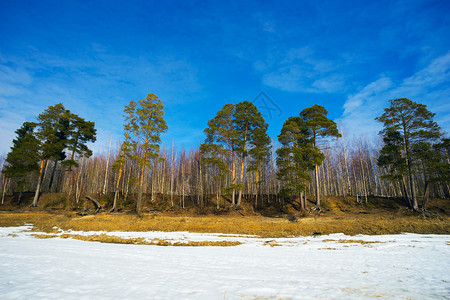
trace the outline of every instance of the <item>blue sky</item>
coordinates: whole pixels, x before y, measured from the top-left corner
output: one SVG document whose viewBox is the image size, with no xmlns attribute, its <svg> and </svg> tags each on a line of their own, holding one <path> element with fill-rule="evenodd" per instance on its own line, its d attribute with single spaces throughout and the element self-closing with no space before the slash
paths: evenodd
<svg viewBox="0 0 450 300">
<path fill-rule="evenodd" d="M 166 105 L 166 118 L 169 128 L 162 141 L 170 145 L 174 139 L 178 148 L 198 145 L 203 139 L 203 130 L 208 122 L 225 103 L 237 103 L 244 100 L 253 101 L 262 91 L 271 98 L 272 107 L 278 107 L 268 119 L 270 135 L 275 139 L 287 118 L 316 103 L 328 108 L 329 117 L 342 124 L 348 136 L 359 135 L 374 136 L 381 127 L 372 119 L 381 114 L 389 99 L 404 97 L 427 105 L 444 131 L 450 131 L 450 2 L 446 1 L 115 1 L 15 1 L 0 1 L 0 154 L 8 152 L 16 129 L 25 121 L 31 121 L 48 106 L 61 102 L 70 110 L 95 123 L 98 130 L 98 141 L 93 147 L 98 153 L 107 148 L 110 134 L 115 145 L 122 137 L 122 109 L 130 100 L 144 99 L 149 92 L 158 95 Z M 257 106 L 263 109 L 261 100 Z"/>
</svg>

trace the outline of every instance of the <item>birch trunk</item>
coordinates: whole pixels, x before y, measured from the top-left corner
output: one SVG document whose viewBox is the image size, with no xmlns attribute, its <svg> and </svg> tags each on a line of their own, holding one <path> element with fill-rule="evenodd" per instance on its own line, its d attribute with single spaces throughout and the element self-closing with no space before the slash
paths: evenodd
<svg viewBox="0 0 450 300">
<path fill-rule="evenodd" d="M 112 135 L 110 135 L 108 151 L 107 161 L 106 163 L 105 174 L 105 178 L 102 193 L 104 196 L 107 192 L 108 176 L 109 167 L 110 155 L 110 151 L 111 145 Z"/>
<path fill-rule="evenodd" d="M 5 195 L 9 181 L 10 181 L 9 178 L 8 179 L 5 175 L 3 178 L 4 178 L 4 181 L 2 193 L 2 206 L 4 203 Z"/>
</svg>

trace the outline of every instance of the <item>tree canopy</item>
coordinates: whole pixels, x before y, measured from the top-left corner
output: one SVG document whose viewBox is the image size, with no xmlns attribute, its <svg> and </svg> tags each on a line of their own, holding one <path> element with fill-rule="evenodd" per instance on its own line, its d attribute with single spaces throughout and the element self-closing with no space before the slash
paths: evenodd
<svg viewBox="0 0 450 300">
<path fill-rule="evenodd" d="M 380 152 L 380 157 L 378 164 L 387 168 L 388 172 L 387 178 L 394 180 L 401 179 L 404 188 L 405 196 L 408 200 L 409 206 L 414 210 L 419 210 L 416 194 L 415 183 L 413 177 L 420 169 L 420 162 L 422 162 L 422 171 L 427 163 L 431 163 L 431 158 L 436 157 L 437 153 L 431 154 L 430 152 L 434 145 L 438 143 L 441 137 L 440 128 L 433 118 L 435 114 L 429 111 L 426 106 L 405 98 L 394 99 L 389 101 L 390 106 L 384 109 L 384 113 L 375 119 L 383 124 L 384 128 L 380 133 L 382 135 L 385 144 Z M 405 176 L 409 177 L 409 190 L 405 181 Z"/>
<path fill-rule="evenodd" d="M 315 104 L 314 106 L 304 109 L 299 113 L 305 123 L 305 127 L 311 137 L 310 142 L 315 149 L 319 149 L 319 141 L 323 142 L 328 138 L 332 137 L 337 138 L 341 136 L 337 128 L 337 124 L 332 120 L 327 117 L 328 111 L 322 106 Z M 316 197 L 316 206 L 320 208 L 319 184 L 318 173 L 318 166 L 322 164 L 323 158 L 320 162 L 316 160 L 315 167 L 315 175 Z"/>
<path fill-rule="evenodd" d="M 254 105 L 254 104 L 248 101 L 244 101 L 235 105 L 230 103 L 225 105 L 217 114 L 214 118 L 208 121 L 208 126 L 205 130 L 206 137 L 205 141 L 200 148 L 206 159 L 205 161 L 216 165 L 220 170 L 224 170 L 227 164 L 232 179 L 231 183 L 227 188 L 231 193 L 231 205 L 239 210 L 242 194 L 242 183 L 245 170 L 246 157 L 248 156 L 249 146 L 253 145 L 253 155 L 261 160 L 263 157 L 263 152 L 268 145 L 265 139 L 266 137 L 267 126 L 261 114 Z M 237 163 L 237 156 L 239 156 L 241 164 L 240 169 L 240 181 L 238 184 L 236 174 L 238 170 Z M 232 166 L 228 166 L 227 162 L 219 156 L 227 155 Z M 239 189 L 239 194 L 238 201 L 235 200 L 235 191 Z"/>
</svg>

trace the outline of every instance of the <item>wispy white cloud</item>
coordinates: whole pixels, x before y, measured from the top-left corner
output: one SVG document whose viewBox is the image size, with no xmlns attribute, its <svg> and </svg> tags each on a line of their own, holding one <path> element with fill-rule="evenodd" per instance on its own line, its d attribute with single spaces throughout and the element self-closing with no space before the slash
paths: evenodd
<svg viewBox="0 0 450 300">
<path fill-rule="evenodd" d="M 343 74 L 339 72 L 340 62 L 318 58 L 318 57 L 311 47 L 303 47 L 296 49 L 291 49 L 276 57 L 272 57 L 265 62 L 258 61 L 254 65 L 255 69 L 262 74 L 262 82 L 267 86 L 289 92 L 324 93 L 329 93 L 340 92 L 344 90 L 345 78 Z"/>
<path fill-rule="evenodd" d="M 365 108 L 371 104 L 367 101 L 373 98 L 389 89 L 393 84 L 390 78 L 386 77 L 382 77 L 377 80 L 369 84 L 356 94 L 349 96 L 347 100 L 344 105 L 344 116 L 345 116 L 360 108 L 364 104 Z"/>
<path fill-rule="evenodd" d="M 443 130 L 448 132 L 450 129 L 450 88 L 449 84 L 450 76 L 450 51 L 448 53 L 436 58 L 423 68 L 419 70 L 411 76 L 401 80 L 397 83 L 389 77 L 383 76 L 362 88 L 360 91 L 348 97 L 344 105 L 344 112 L 341 117 L 342 122 L 344 126 L 350 134 L 361 135 L 372 135 L 378 133 L 382 126 L 373 119 L 383 113 L 383 108 L 388 106 L 388 100 L 398 98 L 408 98 L 416 102 L 427 105 L 429 110 L 436 113 L 436 120 Z"/>
</svg>

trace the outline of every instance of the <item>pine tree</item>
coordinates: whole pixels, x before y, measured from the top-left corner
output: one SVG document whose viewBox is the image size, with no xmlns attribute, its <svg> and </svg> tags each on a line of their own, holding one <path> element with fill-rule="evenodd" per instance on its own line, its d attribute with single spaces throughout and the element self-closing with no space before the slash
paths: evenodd
<svg viewBox="0 0 450 300">
<path fill-rule="evenodd" d="M 405 175 L 407 171 L 407 165 L 406 160 L 402 154 L 402 138 L 399 132 L 391 129 L 389 130 L 385 130 L 383 138 L 384 146 L 380 151 L 377 163 L 378 165 L 387 169 L 387 174 L 383 175 L 382 174 L 382 178 L 394 182 L 399 180 L 401 185 L 404 197 L 408 203 L 408 207 L 412 207 L 411 201 L 408 195 L 406 184 Z"/>
<path fill-rule="evenodd" d="M 216 116 L 208 122 L 208 126 L 205 130 L 207 137 L 204 144 L 202 144 L 201 149 L 202 154 L 206 156 L 208 162 L 214 164 L 219 170 L 223 169 L 224 164 L 227 165 L 225 161 L 219 163 L 220 159 L 218 154 L 228 156 L 231 161 L 231 166 L 227 168 L 231 174 L 231 184 L 225 189 L 231 192 L 231 206 L 240 209 L 246 158 L 248 156 L 249 146 L 253 140 L 253 134 L 256 129 L 260 128 L 265 132 L 267 129 L 267 125 L 255 106 L 250 101 L 244 101 L 236 105 L 232 104 L 227 104 L 218 112 Z M 236 162 L 239 154 L 241 162 L 240 171 L 240 182 L 237 184 L 237 169 Z M 235 190 L 239 190 L 239 196 L 236 203 L 235 194 Z"/>
<path fill-rule="evenodd" d="M 87 143 L 96 141 L 96 134 L 95 123 L 86 120 L 67 110 L 63 116 L 63 118 L 69 121 L 69 125 L 66 131 L 66 139 L 65 143 L 68 151 L 71 152 L 70 158 L 63 161 L 62 164 L 68 167 L 68 172 L 71 181 L 68 193 L 68 198 L 70 198 L 72 193 L 73 188 L 77 186 L 76 175 L 72 170 L 73 167 L 78 167 L 79 165 L 77 158 L 85 157 L 87 158 L 92 155 L 92 151 L 88 148 Z M 78 197 L 76 197 L 76 201 L 78 204 Z"/>
<path fill-rule="evenodd" d="M 406 98 L 389 100 L 390 106 L 384 109 L 384 113 L 375 119 L 383 124 L 384 128 L 380 133 L 384 136 L 396 135 L 396 141 L 397 147 L 401 150 L 400 154 L 406 165 L 406 174 L 409 178 L 409 183 L 411 199 L 411 208 L 416 211 L 419 209 L 415 189 L 414 174 L 418 172 L 418 164 L 419 160 L 414 155 L 412 149 L 424 140 L 428 140 L 428 142 L 439 139 L 440 135 L 440 127 L 432 120 L 435 114 L 428 111 L 425 105 L 414 102 Z M 397 173 L 405 174 L 405 170 L 401 169 Z M 400 169 L 396 166 L 390 165 L 394 168 Z M 390 147 L 389 144 L 384 147 Z M 390 153 L 387 149 L 384 151 Z"/>
<path fill-rule="evenodd" d="M 18 202 L 20 203 L 21 195 L 24 187 L 29 176 L 38 175 L 40 169 L 39 164 L 40 158 L 39 154 L 40 150 L 40 144 L 38 138 L 37 140 L 33 133 L 36 124 L 27 122 L 24 122 L 22 127 L 15 131 L 17 138 L 13 140 L 13 145 L 5 160 L 7 164 L 3 169 L 4 174 L 13 181 L 16 182 L 16 186 L 20 193 Z"/>
<path fill-rule="evenodd" d="M 341 136 L 337 128 L 337 124 L 333 121 L 327 118 L 328 111 L 323 107 L 317 104 L 313 106 L 305 109 L 300 112 L 300 115 L 303 119 L 306 127 L 312 137 L 311 141 L 314 148 L 319 149 L 318 144 L 320 139 L 323 143 L 326 138 L 333 137 L 339 137 Z M 316 206 L 320 208 L 319 181 L 318 176 L 318 166 L 322 164 L 318 161 L 315 165 L 315 177 L 316 199 Z"/>
<path fill-rule="evenodd" d="M 131 154 L 136 148 L 136 142 L 131 139 L 133 132 L 136 132 L 137 129 L 135 112 L 137 103 L 134 101 L 130 101 L 129 105 L 125 106 L 124 111 L 125 114 L 124 117 L 126 123 L 124 126 L 124 140 L 121 146 L 119 157 L 113 166 L 113 170 L 118 171 L 118 175 L 115 187 L 114 201 L 111 211 L 115 211 L 117 208 L 117 203 L 119 188 L 122 176 L 124 164 L 127 162 L 127 158 L 131 158 Z"/>
<path fill-rule="evenodd" d="M 214 118 L 208 121 L 208 126 L 205 130 L 206 136 L 205 142 L 202 144 L 203 154 L 208 156 L 207 152 L 224 154 L 231 159 L 231 167 L 228 167 L 228 170 L 231 174 L 231 183 L 226 190 L 230 190 L 232 199 L 231 202 L 232 207 L 236 205 L 235 198 L 235 190 L 241 188 L 236 182 L 236 153 L 239 146 L 238 137 L 238 133 L 235 128 L 235 123 L 234 119 L 235 113 L 235 104 L 225 104 L 223 108 L 217 114 Z"/>
<path fill-rule="evenodd" d="M 228 171 L 228 165 L 220 158 L 227 154 L 227 151 L 219 145 L 211 143 L 204 143 L 200 145 L 200 152 L 203 156 L 202 159 L 205 164 L 210 167 L 210 171 L 213 175 L 212 177 L 214 182 L 216 186 L 220 187 L 220 182 L 225 178 Z M 216 206 L 219 210 L 219 190 L 217 188 Z"/>
<path fill-rule="evenodd" d="M 235 125 L 234 127 L 237 133 L 237 146 L 236 150 L 240 153 L 241 162 L 240 173 L 240 186 L 238 199 L 236 209 L 240 209 L 242 193 L 246 157 L 248 156 L 249 144 L 253 144 L 255 136 L 254 135 L 255 130 L 260 129 L 258 138 L 264 138 L 263 134 L 267 131 L 268 124 L 267 126 L 264 119 L 254 104 L 248 101 L 244 101 L 237 104 L 235 107 L 234 119 Z M 259 140 L 258 142 L 263 142 L 263 140 Z"/>
<path fill-rule="evenodd" d="M 45 172 L 48 160 L 57 160 L 64 156 L 63 151 L 65 147 L 65 138 L 62 138 L 61 132 L 64 132 L 67 124 L 64 120 L 69 112 L 65 109 L 62 103 L 60 103 L 53 106 L 49 106 L 45 111 L 38 116 L 37 129 L 35 135 L 39 141 L 41 146 L 39 151 L 40 157 L 40 173 L 32 205 L 33 207 L 37 206 L 37 202 L 39 197 L 40 189 Z"/>
<path fill-rule="evenodd" d="M 155 94 L 148 94 L 147 98 L 138 101 L 140 106 L 136 111 L 136 119 L 137 129 L 136 133 L 139 138 L 142 154 L 135 157 L 140 167 L 139 190 L 136 205 L 136 212 L 140 213 L 142 206 L 142 198 L 145 172 L 147 168 L 151 168 L 153 160 L 157 159 L 159 155 L 159 145 L 161 142 L 160 135 L 167 130 L 168 127 L 164 119 L 164 106 L 161 100 Z"/>
<path fill-rule="evenodd" d="M 267 133 L 267 128 L 256 128 L 253 132 L 252 138 L 250 142 L 251 148 L 249 152 L 250 157 L 249 166 L 246 171 L 253 171 L 255 174 L 255 180 L 253 183 L 256 188 L 255 207 L 259 206 L 258 205 L 258 196 L 260 189 L 261 183 L 260 176 L 262 169 L 262 167 L 268 163 L 271 152 L 271 140 Z"/>
<path fill-rule="evenodd" d="M 94 122 L 87 121 L 75 114 L 71 113 L 68 110 L 66 113 L 70 123 L 69 127 L 67 131 L 67 140 L 66 142 L 67 148 L 71 153 L 70 159 L 65 160 L 64 163 L 65 165 L 69 166 L 69 173 L 71 170 L 72 166 L 77 167 L 78 163 L 75 159 L 77 155 L 81 157 L 89 157 L 92 155 L 92 151 L 88 148 L 87 143 L 96 141 L 96 131 Z"/>
<path fill-rule="evenodd" d="M 419 160 L 423 173 L 425 181 L 424 194 L 422 200 L 421 210 L 426 210 L 426 206 L 429 196 L 429 188 L 431 184 L 439 182 L 450 182 L 450 164 L 448 163 L 449 157 L 444 147 L 448 147 L 450 139 L 444 139 L 440 142 L 436 141 L 437 140 L 431 141 L 425 139 L 413 145 L 412 150 L 414 157 Z"/>
<path fill-rule="evenodd" d="M 70 121 L 68 117 L 68 111 L 65 112 L 59 120 L 59 124 L 58 129 L 56 134 L 56 138 L 55 155 L 51 159 L 53 162 L 53 166 L 51 176 L 49 182 L 49 189 L 51 189 L 53 184 L 55 173 L 57 166 L 58 162 L 63 162 L 66 158 L 66 154 L 64 150 L 66 149 L 67 145 L 66 146 L 67 140 L 67 136 L 69 129 Z"/>
<path fill-rule="evenodd" d="M 308 129 L 306 122 L 300 117 L 290 117 L 284 124 L 278 139 L 282 146 L 277 151 L 277 162 L 278 170 L 277 177 L 283 182 L 282 195 L 295 195 L 299 200 L 302 209 L 306 210 L 306 200 L 303 196 L 307 188 L 307 183 L 311 178 L 308 172 L 313 169 L 324 160 L 324 155 L 318 148 L 313 146 L 313 137 Z"/>
</svg>

